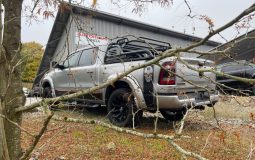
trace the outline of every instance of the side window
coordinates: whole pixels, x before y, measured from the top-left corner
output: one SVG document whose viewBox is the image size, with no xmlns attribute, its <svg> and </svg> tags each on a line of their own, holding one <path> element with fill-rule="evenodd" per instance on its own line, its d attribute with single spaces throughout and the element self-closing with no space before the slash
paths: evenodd
<svg viewBox="0 0 255 160">
<path fill-rule="evenodd" d="M 65 60 L 63 65 L 66 67 L 76 67 L 78 63 L 78 59 L 80 56 L 81 51 L 80 53 L 80 51 L 72 54 Z"/>
<path fill-rule="evenodd" d="M 81 56 L 79 60 L 78 66 L 89 66 L 95 64 L 96 60 L 97 56 L 96 58 L 97 54 L 96 55 L 97 51 L 97 48 L 90 48 L 92 49 L 87 49 L 82 51 Z"/>
</svg>

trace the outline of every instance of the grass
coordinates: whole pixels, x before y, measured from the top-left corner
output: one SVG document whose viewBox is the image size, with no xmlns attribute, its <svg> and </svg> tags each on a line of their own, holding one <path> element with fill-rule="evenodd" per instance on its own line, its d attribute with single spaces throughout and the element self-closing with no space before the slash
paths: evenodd
<svg viewBox="0 0 255 160">
<path fill-rule="evenodd" d="M 255 97 L 239 97 L 225 96 L 225 99 L 221 99 L 221 101 L 216 104 L 215 107 L 216 116 L 219 118 L 224 119 L 235 119 L 248 121 L 251 120 L 251 116 L 250 118 L 251 113 L 254 114 L 255 114 Z M 207 120 L 215 119 L 214 118 L 213 109 L 208 107 L 201 113 Z"/>
<path fill-rule="evenodd" d="M 79 131 L 73 131 L 72 133 L 72 137 L 79 139 L 81 139 L 85 137 L 85 134 L 83 132 Z"/>
<path fill-rule="evenodd" d="M 37 150 L 40 154 L 39 159 L 56 159 L 62 156 L 69 160 L 74 159 L 138 159 L 181 159 L 181 155 L 165 140 L 143 138 L 119 132 L 97 125 L 88 125 L 77 123 L 71 123 L 56 121 L 52 120 L 49 125 L 48 130 L 42 138 L 37 146 Z M 221 123 L 220 126 L 224 131 L 214 127 L 216 123 L 212 123 L 213 118 L 212 114 L 213 112 L 212 108 L 207 108 L 204 111 L 190 112 L 185 123 L 183 134 L 189 137 L 176 140 L 176 143 L 185 149 L 200 154 L 209 159 L 245 159 L 249 153 L 250 149 L 250 145 L 255 143 L 255 129 L 245 125 L 236 125 Z M 254 112 L 255 104 L 249 97 L 236 97 L 236 99 L 224 99 L 215 106 L 217 117 L 224 119 L 233 119 L 250 120 L 249 113 Z M 106 116 L 107 113 L 103 111 L 94 113 L 84 110 L 75 111 L 57 111 L 55 114 L 68 117 L 77 118 L 88 118 L 98 119 L 108 123 Z M 42 113 L 32 113 L 28 114 L 24 114 L 22 125 L 25 129 L 32 131 L 34 133 L 38 132 L 41 126 L 43 118 Z M 174 132 L 172 124 L 161 118 L 160 117 L 158 127 L 158 133 L 173 135 Z M 142 125 L 138 127 L 138 131 L 149 133 L 153 133 L 153 129 L 154 117 L 144 117 Z M 31 138 L 22 132 L 22 148 L 27 148 L 31 142 Z M 62 132 L 58 133 L 60 129 L 55 129 L 64 125 L 66 128 Z M 113 149 L 108 149 L 107 144 L 114 144 Z M 39 149 L 44 143 L 48 143 L 43 149 Z M 32 114 L 38 114 L 33 117 Z M 50 139 L 53 139 L 49 142 L 46 142 Z M 253 159 L 255 155 L 253 152 Z"/>
<path fill-rule="evenodd" d="M 108 128 L 102 126 L 96 125 L 94 128 L 95 133 L 97 134 L 98 133 L 102 134 L 106 132 L 107 130 L 108 132 Z"/>
</svg>

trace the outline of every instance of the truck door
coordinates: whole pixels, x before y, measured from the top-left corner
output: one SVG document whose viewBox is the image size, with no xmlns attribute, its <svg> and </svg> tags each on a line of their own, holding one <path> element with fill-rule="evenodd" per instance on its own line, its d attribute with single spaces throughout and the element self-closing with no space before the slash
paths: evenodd
<svg viewBox="0 0 255 160">
<path fill-rule="evenodd" d="M 78 60 L 81 52 L 79 51 L 80 52 L 76 52 L 67 57 L 67 58 L 62 64 L 64 67 L 64 69 L 56 69 L 55 75 L 53 79 L 55 88 L 57 95 L 61 95 L 68 92 L 69 93 L 70 93 L 74 92 L 77 88 L 75 66 L 76 68 L 78 64 Z"/>
<path fill-rule="evenodd" d="M 88 48 L 90 49 L 86 49 L 82 50 L 81 55 L 78 62 L 78 65 L 75 69 L 74 67 L 74 71 L 76 74 L 76 84 L 80 91 L 82 89 L 87 89 L 95 86 L 99 84 L 98 82 L 99 78 L 98 68 L 99 68 L 97 63 L 96 62 L 97 58 L 98 48 Z M 91 96 L 95 98 L 96 97 L 101 99 L 101 95 L 98 94 L 101 92 L 97 91 L 92 95 L 91 95 L 84 96 L 90 99 L 91 99 Z"/>
</svg>

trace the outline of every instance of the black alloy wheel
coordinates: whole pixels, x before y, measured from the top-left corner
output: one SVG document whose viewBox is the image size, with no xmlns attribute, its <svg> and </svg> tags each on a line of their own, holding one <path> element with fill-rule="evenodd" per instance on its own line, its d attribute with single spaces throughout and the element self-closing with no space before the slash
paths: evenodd
<svg viewBox="0 0 255 160">
<path fill-rule="evenodd" d="M 108 117 L 111 123 L 117 126 L 124 127 L 131 126 L 133 125 L 133 121 L 135 126 L 139 124 L 142 117 L 142 110 L 138 111 L 134 101 L 134 97 L 131 92 L 130 89 L 126 88 L 120 88 L 113 91 L 113 92 L 110 96 L 107 107 L 108 115 Z M 134 117 L 132 113 L 136 113 L 134 115 Z"/>
<path fill-rule="evenodd" d="M 255 97 L 255 83 L 252 87 L 252 93 Z"/>
<path fill-rule="evenodd" d="M 51 87 L 49 86 L 47 86 L 43 88 L 42 97 L 43 98 L 53 98 L 52 91 Z M 55 102 L 49 105 L 51 110 L 56 110 L 59 104 L 59 102 Z"/>
<path fill-rule="evenodd" d="M 52 91 L 50 86 L 47 86 L 43 88 L 43 92 L 42 97 L 45 98 L 52 98 L 53 96 L 52 95 Z"/>
</svg>

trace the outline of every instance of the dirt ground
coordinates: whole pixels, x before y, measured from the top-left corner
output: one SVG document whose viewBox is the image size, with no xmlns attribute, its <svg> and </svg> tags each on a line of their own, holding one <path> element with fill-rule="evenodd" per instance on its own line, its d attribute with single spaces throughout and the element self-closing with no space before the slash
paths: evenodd
<svg viewBox="0 0 255 160">
<path fill-rule="evenodd" d="M 181 159 L 181 155 L 165 140 L 143 138 L 136 136 L 122 133 L 94 124 L 85 124 L 70 122 L 66 122 L 51 120 L 46 132 L 40 141 L 32 155 L 33 159 L 48 160 L 61 160 L 108 159 Z M 255 159 L 255 102 L 254 98 L 228 96 L 222 98 L 220 102 L 215 106 L 215 110 L 208 108 L 202 111 L 190 111 L 185 122 L 183 134 L 186 138 L 177 139 L 175 142 L 182 147 L 187 150 L 195 152 L 209 159 Z M 55 115 L 72 118 L 87 119 L 96 119 L 104 122 L 108 122 L 105 109 L 90 111 L 83 109 L 70 108 L 69 110 L 59 110 L 55 111 Z M 22 126 L 33 134 L 37 134 L 45 117 L 42 112 L 31 112 L 23 115 L 23 119 Z M 148 133 L 153 133 L 154 129 L 154 118 L 152 114 L 145 113 L 143 119 L 142 124 L 136 130 Z M 161 133 L 169 135 L 174 135 L 174 130 L 173 123 L 169 122 L 162 118 L 159 118 L 157 133 Z M 30 136 L 22 132 L 22 146 L 25 150 L 31 144 L 32 140 Z M 216 119 L 213 113 L 216 112 Z"/>
</svg>

